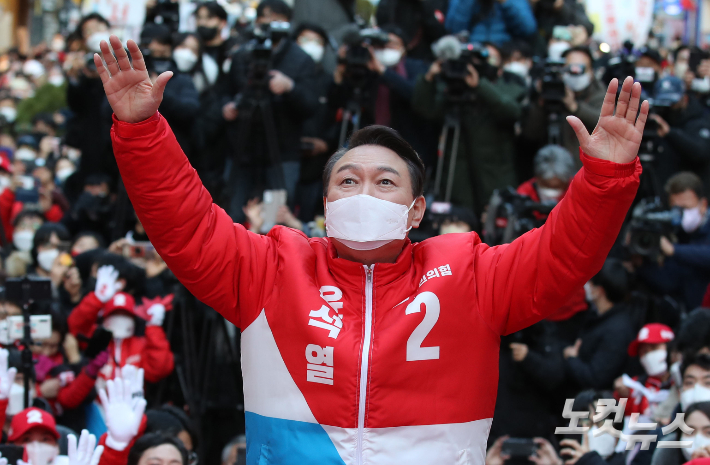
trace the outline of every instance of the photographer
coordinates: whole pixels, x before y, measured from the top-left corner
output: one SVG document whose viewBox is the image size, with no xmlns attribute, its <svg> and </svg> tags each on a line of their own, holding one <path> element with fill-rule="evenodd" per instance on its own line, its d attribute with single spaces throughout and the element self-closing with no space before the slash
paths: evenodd
<svg viewBox="0 0 710 465">
<path fill-rule="evenodd" d="M 656 132 L 658 137 L 657 162 L 656 172 L 660 177 L 659 182 L 664 183 L 671 174 L 681 171 L 691 171 L 698 174 L 705 185 L 710 185 L 710 119 L 704 114 L 703 107 L 697 99 L 688 94 L 682 80 L 674 76 L 667 76 L 658 80 L 654 87 L 654 107 L 649 117 L 649 121 L 655 121 L 657 127 Z"/>
<path fill-rule="evenodd" d="M 594 77 L 593 59 L 588 47 L 573 47 L 564 52 L 565 68 L 562 77 L 564 84 L 564 93 L 559 110 L 558 120 L 563 122 L 567 116 L 572 115 L 578 117 L 589 131 L 593 130 L 596 124 L 596 117 L 602 106 L 604 98 L 604 86 Z M 557 102 L 548 102 L 540 98 L 532 99 L 526 116 L 522 122 L 522 134 L 523 140 L 540 147 L 547 144 L 549 131 L 548 120 L 549 104 L 554 104 L 554 111 L 558 111 Z M 562 124 L 561 133 L 561 145 L 571 153 L 576 155 L 579 150 L 579 145 L 571 128 L 567 124 Z M 541 84 L 537 84 L 537 92 L 541 91 Z M 579 161 L 574 162 L 579 168 Z"/>
<path fill-rule="evenodd" d="M 530 0 L 534 12 L 538 27 L 534 48 L 537 56 L 544 56 L 555 26 L 580 26 L 586 34 L 586 37 L 591 37 L 594 29 L 594 26 L 587 16 L 584 5 L 575 0 Z"/>
<path fill-rule="evenodd" d="M 481 52 L 485 57 L 474 57 L 467 67 L 465 86 L 470 92 L 474 101 L 462 104 L 460 109 L 461 137 L 459 146 L 451 201 L 455 204 L 473 209 L 480 215 L 494 190 L 516 184 L 514 125 L 521 115 L 521 102 L 525 94 L 525 88 L 512 84 L 506 84 L 501 78 L 501 56 L 495 45 L 487 44 Z M 443 79 L 434 79 L 442 74 L 442 63 L 438 61 L 430 66 L 430 70 L 416 81 L 412 107 L 425 118 L 441 119 L 447 110 L 447 85 Z"/>
<path fill-rule="evenodd" d="M 699 306 L 710 281 L 710 224 L 708 220 L 708 204 L 701 179 L 695 174 L 688 172 L 681 172 L 670 178 L 665 187 L 670 208 L 683 208 L 681 225 L 682 229 L 678 236 L 678 240 L 676 244 L 666 237 L 661 237 L 660 248 L 665 257 L 663 265 L 648 262 L 637 270 L 639 277 L 651 287 L 665 294 L 669 294 L 685 304 L 689 310 Z"/>
<path fill-rule="evenodd" d="M 242 209 L 248 199 L 254 197 L 254 190 L 260 191 L 265 188 L 286 188 L 289 205 L 293 208 L 300 167 L 300 143 L 303 122 L 316 111 L 317 101 L 313 86 L 315 67 L 313 60 L 285 34 L 271 34 L 271 25 L 274 21 L 279 28 L 291 19 L 291 9 L 281 0 L 264 0 L 258 5 L 256 22 L 259 34 L 267 34 L 262 43 L 254 44 L 254 51 L 258 51 L 260 55 L 256 56 L 251 47 L 243 47 L 234 55 L 229 76 L 228 102 L 223 107 L 224 120 L 233 124 L 228 130 L 229 141 L 234 158 L 230 182 L 234 189 L 232 194 L 230 212 L 233 219 L 239 223 L 245 218 Z M 270 146 L 273 141 L 266 134 L 272 130 L 276 133 L 277 147 Z M 265 108 L 272 110 L 266 114 Z"/>
<path fill-rule="evenodd" d="M 503 44 L 515 38 L 526 38 L 533 35 L 537 29 L 537 24 L 528 0 L 450 0 L 445 23 L 446 29 L 450 32 L 455 34 L 461 31 L 471 31 L 469 41 L 474 42 L 490 42 L 498 44 Z"/>
<path fill-rule="evenodd" d="M 400 28 L 409 39 L 405 45 L 408 57 L 429 61 L 433 59 L 431 44 L 447 33 L 443 23 L 443 14 L 446 10 L 446 0 L 381 0 L 377 6 L 376 16 L 377 24 L 383 27 L 392 24 Z"/>
<path fill-rule="evenodd" d="M 407 57 L 405 34 L 396 26 L 392 24 L 377 30 L 367 30 L 382 36 L 365 39 L 365 44 L 370 58 L 367 64 L 367 75 L 360 89 L 363 96 L 359 101 L 362 110 L 360 127 L 375 124 L 391 127 L 405 137 L 424 160 L 425 164 L 430 164 L 436 149 L 436 133 L 430 124 L 418 115 L 412 112 L 412 99 L 417 79 L 427 72 L 428 64 L 423 61 Z M 348 75 L 355 72 L 349 58 L 352 49 L 363 46 L 363 42 L 349 45 L 344 58 L 334 72 L 334 86 L 330 94 L 331 108 L 347 108 L 357 86 Z"/>
</svg>

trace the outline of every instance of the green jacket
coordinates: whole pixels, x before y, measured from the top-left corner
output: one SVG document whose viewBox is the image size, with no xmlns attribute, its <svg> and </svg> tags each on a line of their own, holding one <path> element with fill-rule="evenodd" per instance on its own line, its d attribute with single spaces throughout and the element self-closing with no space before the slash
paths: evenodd
<svg viewBox="0 0 710 465">
<path fill-rule="evenodd" d="M 67 89 L 65 84 L 61 86 L 57 86 L 47 83 L 37 89 L 34 96 L 30 98 L 22 100 L 18 105 L 17 110 L 17 118 L 16 120 L 18 125 L 31 125 L 33 117 L 40 113 L 53 113 L 67 106 L 66 97 Z"/>
<path fill-rule="evenodd" d="M 521 102 L 525 95 L 525 88 L 513 84 L 505 83 L 500 79 L 493 83 L 483 77 L 474 91 L 477 100 L 470 104 L 464 104 L 461 110 L 461 135 L 456 163 L 452 195 L 453 203 L 471 208 L 479 214 L 484 210 L 494 190 L 516 185 L 515 164 L 515 140 L 514 125 L 521 116 L 522 110 Z M 427 82 L 422 75 L 416 82 L 413 99 L 413 108 L 424 117 L 439 120 L 443 119 L 445 112 L 444 83 L 439 81 Z M 447 165 L 442 177 L 442 190 L 444 190 L 448 169 Z M 447 153 L 447 161 L 451 157 Z"/>
</svg>

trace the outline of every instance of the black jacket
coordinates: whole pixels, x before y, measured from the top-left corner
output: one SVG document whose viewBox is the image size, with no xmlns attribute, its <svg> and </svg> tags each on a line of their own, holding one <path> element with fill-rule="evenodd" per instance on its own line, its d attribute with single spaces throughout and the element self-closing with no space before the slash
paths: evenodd
<svg viewBox="0 0 710 465">
<path fill-rule="evenodd" d="M 272 69 L 281 72 L 292 79 L 295 85 L 291 92 L 280 95 L 273 95 L 266 89 L 266 97 L 271 102 L 274 124 L 278 142 L 280 161 L 298 161 L 300 157 L 300 144 L 303 122 L 316 112 L 317 98 L 312 86 L 315 73 L 315 63 L 299 46 L 286 38 L 284 43 L 278 46 L 272 58 Z M 260 116 L 251 119 L 240 109 L 236 122 L 228 126 L 231 148 L 240 164 L 269 164 L 264 126 L 260 121 Z M 250 51 L 245 47 L 234 53 L 227 86 L 227 94 L 223 104 L 240 95 L 239 99 L 245 104 L 253 98 L 255 94 L 247 85 L 249 74 Z"/>
<path fill-rule="evenodd" d="M 400 28 L 404 34 L 404 40 L 408 50 L 408 57 L 425 60 L 433 60 L 434 56 L 431 50 L 431 45 L 442 36 L 448 34 L 442 20 L 448 9 L 448 0 L 381 0 L 378 5 L 376 14 L 377 24 L 383 26 L 394 24 Z"/>
<path fill-rule="evenodd" d="M 621 375 L 626 363 L 628 346 L 633 339 L 636 333 L 629 309 L 624 304 L 618 304 L 601 316 L 595 311 L 587 311 L 588 319 L 580 336 L 582 342 L 578 356 L 566 359 L 564 364 L 566 377 L 575 388 L 577 392 L 584 389 L 611 389 L 614 379 Z"/>
<path fill-rule="evenodd" d="M 492 425 L 489 437 L 489 444 L 500 436 L 508 434 L 513 437 L 537 437 L 552 438 L 560 411 L 553 411 L 555 388 L 562 383 L 564 379 L 562 352 L 562 344 L 554 337 L 551 324 L 545 320 L 531 327 L 508 336 L 502 337 L 500 348 L 498 393 Z M 510 343 L 522 343 L 528 345 L 528 354 L 522 362 L 513 361 Z"/>
<path fill-rule="evenodd" d="M 664 185 L 668 178 L 679 171 L 692 171 L 701 177 L 705 186 L 710 186 L 710 118 L 704 114 L 702 104 L 696 99 L 691 97 L 685 110 L 669 116 L 667 121 L 671 128 L 669 134 L 660 141 L 657 154 L 657 165 L 655 171 L 658 177 L 660 187 Z"/>
<path fill-rule="evenodd" d="M 194 144 L 192 134 L 193 128 L 193 124 L 198 113 L 200 106 L 199 96 L 192 79 L 188 74 L 173 69 L 173 76 L 167 84 L 164 93 L 163 100 L 160 105 L 159 109 L 160 113 L 164 116 L 174 133 L 181 147 L 188 157 L 191 157 L 194 150 Z"/>
</svg>

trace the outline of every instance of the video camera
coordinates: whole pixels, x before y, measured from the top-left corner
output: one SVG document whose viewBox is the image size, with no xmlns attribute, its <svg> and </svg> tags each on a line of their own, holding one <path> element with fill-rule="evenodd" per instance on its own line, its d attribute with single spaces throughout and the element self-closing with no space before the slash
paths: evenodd
<svg viewBox="0 0 710 465">
<path fill-rule="evenodd" d="M 495 190 L 492 196 L 488 207 L 486 221 L 484 225 L 483 236 L 486 243 L 491 246 L 509 243 L 526 232 L 543 225 L 547 216 L 551 212 L 555 205 L 544 204 L 536 202 L 527 196 L 520 194 L 511 187 Z"/>
<path fill-rule="evenodd" d="M 459 102 L 475 100 L 472 90 L 465 82 L 468 73 L 468 66 L 472 64 L 480 76 L 493 82 L 497 77 L 497 68 L 489 64 L 489 51 L 485 46 L 479 43 L 463 43 L 455 36 L 446 36 L 431 46 L 436 58 L 443 61 L 441 75 L 446 85 L 446 93 L 449 101 Z"/>
<path fill-rule="evenodd" d="M 541 82 L 541 97 L 544 101 L 546 106 L 557 104 L 561 105 L 565 95 L 565 84 L 563 78 L 566 69 L 566 61 L 563 59 L 546 58 L 543 62 L 537 62 L 534 66 L 533 75 L 539 78 Z"/>
<path fill-rule="evenodd" d="M 247 81 L 247 87 L 253 89 L 257 88 L 262 89 L 268 88 L 269 76 L 269 72 L 272 68 L 273 46 L 289 35 L 291 27 L 289 22 L 285 22 L 275 21 L 268 24 L 258 25 L 251 31 L 251 39 L 244 47 L 249 53 Z"/>
<path fill-rule="evenodd" d="M 368 67 L 368 65 L 372 58 L 369 49 L 370 46 L 380 48 L 384 47 L 389 41 L 389 36 L 386 32 L 373 28 L 367 28 L 359 31 L 356 36 L 349 37 L 347 41 L 348 45 L 345 57 L 340 60 L 341 64 L 345 64 L 345 72 L 344 77 L 348 85 L 357 89 L 362 89 L 368 82 L 372 74 Z"/>
<path fill-rule="evenodd" d="M 603 78 L 604 83 L 608 85 L 614 77 L 622 83 L 627 76 L 635 76 L 635 69 L 636 57 L 633 52 L 633 43 L 630 41 L 626 41 L 617 55 L 609 59 Z"/>
<path fill-rule="evenodd" d="M 632 254 L 644 256 L 654 260 L 661 254 L 660 247 L 660 240 L 662 236 L 669 237 L 678 231 L 682 217 L 682 210 L 677 208 L 665 209 L 661 204 L 659 199 L 643 199 L 634 207 L 629 228 L 630 239 L 628 247 Z"/>
</svg>

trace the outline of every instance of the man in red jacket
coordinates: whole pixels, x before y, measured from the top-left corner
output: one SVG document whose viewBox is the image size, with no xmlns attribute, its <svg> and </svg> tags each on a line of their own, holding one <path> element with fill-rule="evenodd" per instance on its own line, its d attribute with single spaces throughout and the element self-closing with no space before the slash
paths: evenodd
<svg viewBox="0 0 710 465">
<path fill-rule="evenodd" d="M 349 149 L 337 152 L 326 165 L 324 180 L 328 238 L 309 238 L 297 231 L 277 226 L 266 236 L 249 233 L 215 205 L 186 159 L 164 119 L 157 112 L 170 71 L 151 82 L 137 44 L 128 42 L 132 63 L 118 38 L 111 36 L 111 45 L 103 42 L 95 61 L 115 117 L 112 133 L 114 151 L 126 189 L 151 242 L 173 272 L 192 293 L 240 328 L 247 432 L 247 463 L 312 464 L 482 464 L 497 392 L 499 337 L 529 326 L 557 310 L 569 296 L 600 269 L 616 237 L 637 190 L 641 168 L 636 157 L 648 111 L 648 103 L 640 104 L 641 87 L 627 77 L 615 106 L 618 81 L 611 82 L 598 125 L 591 136 L 578 118 L 568 118 L 580 139 L 583 166 L 544 225 L 503 246 L 489 247 L 474 233 L 444 235 L 413 245 L 405 236 L 410 227 L 418 227 L 426 207 L 422 194 L 423 166 L 416 153 L 396 132 L 382 127 L 368 127 L 352 136 Z"/>
</svg>

